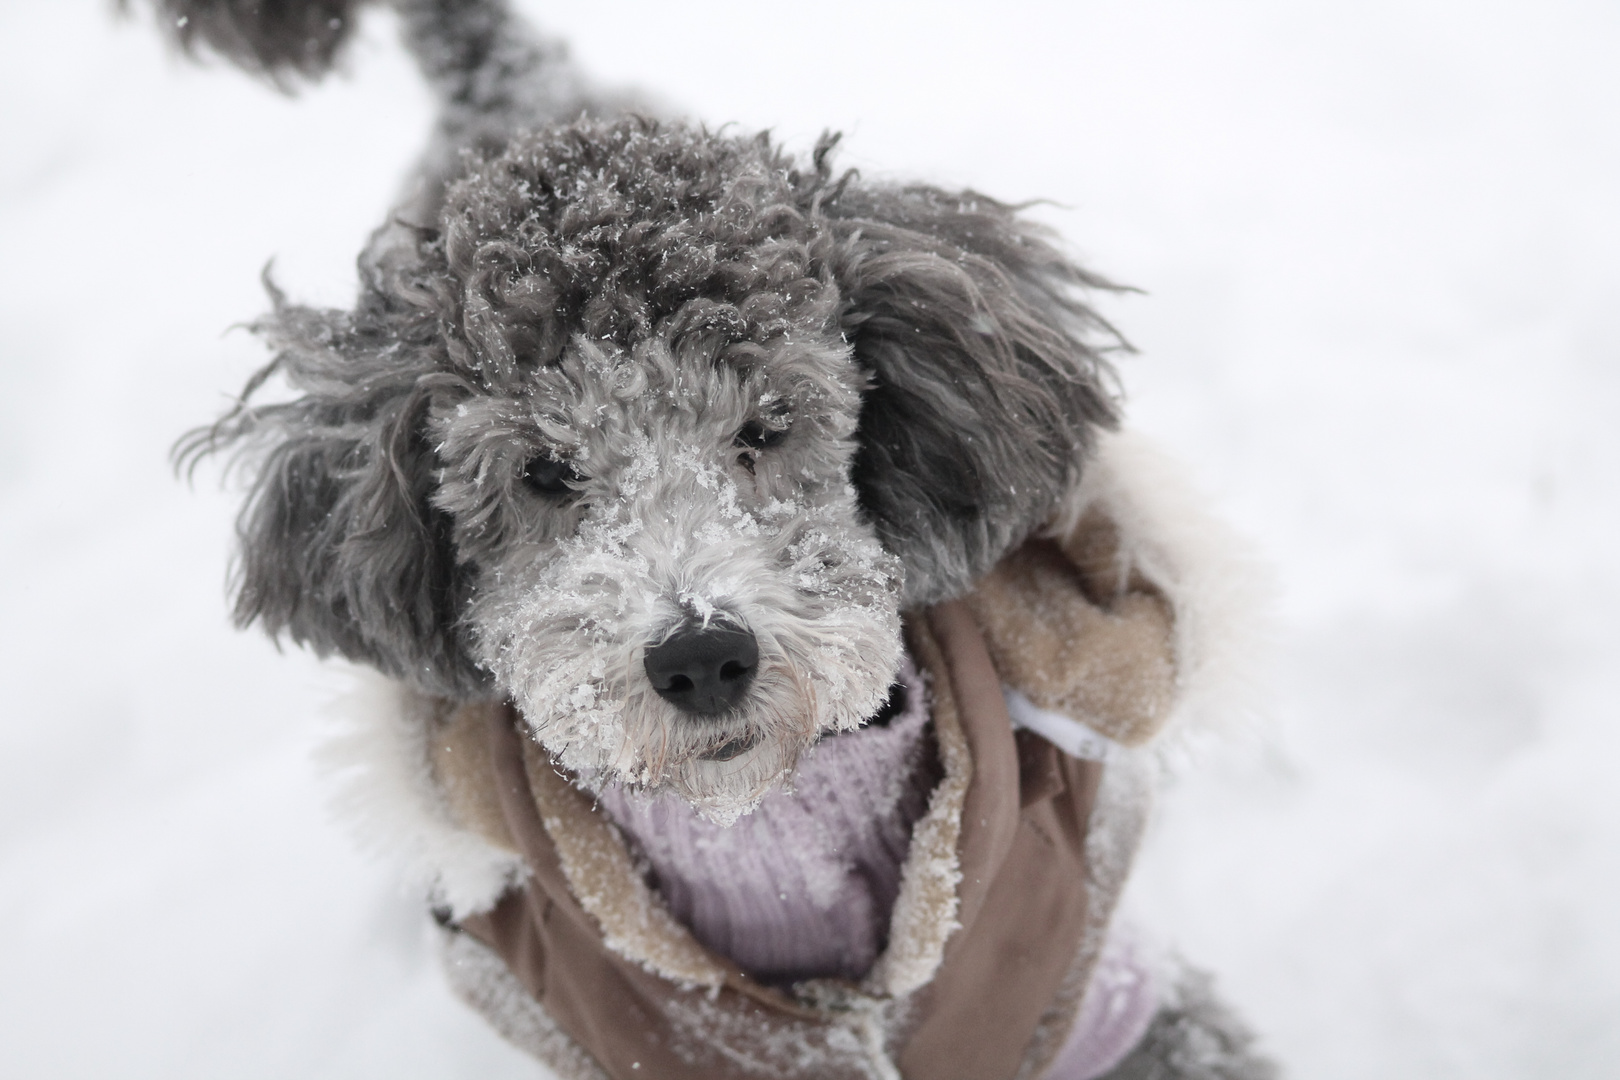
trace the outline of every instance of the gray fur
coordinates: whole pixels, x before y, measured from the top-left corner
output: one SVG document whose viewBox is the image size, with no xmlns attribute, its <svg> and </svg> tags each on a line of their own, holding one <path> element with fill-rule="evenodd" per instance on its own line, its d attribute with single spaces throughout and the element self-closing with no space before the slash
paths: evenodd
<svg viewBox="0 0 1620 1080">
<path fill-rule="evenodd" d="M 1063 258 L 1039 228 L 1018 218 L 1013 208 L 971 191 L 954 193 L 922 185 L 894 187 L 848 183 L 820 207 L 844 245 L 834 271 L 844 296 L 842 327 L 871 382 L 861 414 L 861 442 L 852 475 L 881 538 L 907 564 L 906 604 L 922 606 L 959 594 L 1045 519 L 1076 481 L 1095 428 L 1115 423 L 1114 405 L 1102 388 L 1107 371 L 1087 332 L 1114 332 L 1074 296 L 1076 287 L 1111 287 Z"/>
<path fill-rule="evenodd" d="M 1184 968 L 1169 1000 L 1162 1007 L 1131 1054 L 1099 1080 L 1277 1080 L 1281 1073 L 1275 1063 L 1254 1050 L 1255 1034 L 1215 995 L 1211 978 L 1206 973 Z"/>
<path fill-rule="evenodd" d="M 554 367 L 571 341 L 590 339 L 626 355 L 652 341 L 687 342 L 708 361 L 755 363 L 781 339 L 820 343 L 825 378 L 865 390 L 854 444 L 816 465 L 829 483 L 850 472 L 859 498 L 849 525 L 872 530 L 905 567 L 900 608 L 954 596 L 1045 518 L 1074 481 L 1093 428 L 1114 419 L 1092 330 L 1113 336 L 1075 297 L 1075 288 L 1107 284 L 1076 268 L 1011 207 L 970 192 L 869 184 L 831 169 L 832 138 L 801 165 L 762 138 L 727 135 L 636 117 L 556 123 L 558 115 L 597 104 L 574 74 L 498 2 L 403 3 L 407 38 L 446 103 L 441 138 L 467 148 L 442 195 L 435 176 L 412 210 L 438 209 L 437 220 L 385 225 L 360 258 L 362 291 L 353 311 L 312 310 L 282 300 L 257 324 L 278 355 L 250 386 L 242 408 L 187 445 L 187 454 L 239 442 L 260 448 L 253 492 L 242 519 L 236 618 L 326 653 L 338 653 L 442 693 L 489 693 L 488 663 L 475 658 L 468 613 L 501 532 L 490 505 L 459 506 L 437 494 L 443 462 L 429 420 L 482 395 L 516 400 L 533 374 Z M 252 391 L 274 371 L 303 394 L 285 404 L 249 406 Z"/>
</svg>

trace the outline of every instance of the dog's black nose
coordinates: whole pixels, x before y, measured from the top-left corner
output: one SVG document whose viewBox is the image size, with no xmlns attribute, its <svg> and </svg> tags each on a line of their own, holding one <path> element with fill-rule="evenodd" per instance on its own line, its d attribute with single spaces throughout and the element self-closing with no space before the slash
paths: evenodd
<svg viewBox="0 0 1620 1080">
<path fill-rule="evenodd" d="M 686 625 L 678 629 L 665 641 L 647 651 L 644 661 L 645 670 L 657 693 L 683 711 L 702 716 L 718 715 L 733 709 L 741 700 L 755 673 L 758 662 L 757 642 L 752 632 L 734 627 Z"/>
</svg>

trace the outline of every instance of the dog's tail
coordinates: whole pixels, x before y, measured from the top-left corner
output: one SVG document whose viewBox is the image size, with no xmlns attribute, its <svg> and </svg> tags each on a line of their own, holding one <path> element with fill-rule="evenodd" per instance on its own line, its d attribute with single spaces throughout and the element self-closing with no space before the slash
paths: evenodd
<svg viewBox="0 0 1620 1080">
<path fill-rule="evenodd" d="M 385 0 L 400 16 L 405 42 L 441 103 L 441 135 L 457 146 L 474 145 L 483 136 L 572 117 L 586 111 L 612 111 L 614 100 L 591 91 L 568 59 L 565 47 L 538 34 L 505 0 Z M 339 63 L 345 46 L 354 34 L 362 7 L 375 0 L 150 0 L 173 38 L 188 54 L 213 53 L 289 92 L 301 81 L 317 81 Z"/>
<path fill-rule="evenodd" d="M 366 0 L 151 0 L 163 26 L 189 55 L 206 49 L 288 90 L 297 77 L 315 80 L 329 71 L 356 27 L 358 10 Z M 127 9 L 131 0 L 120 0 L 120 7 Z"/>
</svg>

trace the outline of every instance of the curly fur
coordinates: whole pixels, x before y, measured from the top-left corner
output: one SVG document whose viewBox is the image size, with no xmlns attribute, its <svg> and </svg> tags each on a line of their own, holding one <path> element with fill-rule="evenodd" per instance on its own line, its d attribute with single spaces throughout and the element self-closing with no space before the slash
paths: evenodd
<svg viewBox="0 0 1620 1080">
<path fill-rule="evenodd" d="M 1095 431 L 1115 418 L 1100 346 L 1118 342 L 1075 292 L 1108 284 L 1074 266 L 1014 208 L 974 193 L 867 183 L 831 168 L 832 136 L 802 163 L 764 137 L 721 133 L 632 114 L 561 122 L 530 114 L 524 81 L 578 86 L 558 52 L 533 47 L 502 4 L 403 4 L 407 34 L 453 113 L 486 118 L 446 128 L 464 144 L 449 180 L 410 207 L 429 218 L 385 225 L 360 257 L 362 291 L 352 311 L 314 310 L 283 299 L 256 325 L 277 351 L 232 414 L 185 445 L 183 456 L 234 444 L 255 448 L 252 492 L 242 517 L 236 620 L 451 696 L 512 695 L 552 753 L 581 774 L 674 788 L 722 818 L 744 810 L 823 732 L 856 726 L 880 704 L 899 660 L 898 612 L 957 594 L 1051 515 L 1076 484 Z M 716 721 L 696 725 L 652 692 L 638 659 L 685 620 L 745 625 L 761 643 L 761 670 L 743 707 Z M 579 478 L 569 499 L 539 498 L 520 483 L 527 461 L 566 460 Z M 270 376 L 282 375 L 300 395 L 275 405 L 250 404 Z M 737 435 L 749 423 L 774 434 L 770 448 L 741 447 Z M 712 761 L 715 748 L 739 740 L 753 748 L 732 762 Z"/>
</svg>

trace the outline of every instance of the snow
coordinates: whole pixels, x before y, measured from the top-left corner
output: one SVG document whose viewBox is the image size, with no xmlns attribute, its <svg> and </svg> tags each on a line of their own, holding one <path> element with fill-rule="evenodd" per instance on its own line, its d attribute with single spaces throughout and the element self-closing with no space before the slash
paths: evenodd
<svg viewBox="0 0 1620 1080">
<path fill-rule="evenodd" d="M 1142 354 L 1122 363 L 1134 423 L 1171 446 L 1277 568 L 1282 587 L 1274 721 L 1268 737 L 1219 746 L 1184 768 L 1166 799 L 1130 894 L 1140 920 L 1218 976 L 1297 1077 L 1604 1077 L 1620 1055 L 1620 809 L 1618 696 L 1620 409 L 1620 11 L 1604 3 L 1044 3 L 881 5 L 835 0 L 774 26 L 738 0 L 691 9 L 630 0 L 613 5 L 530 5 L 603 80 L 635 80 L 710 120 L 769 127 L 802 148 L 826 125 L 846 131 L 845 164 L 1055 202 L 1039 209 L 1097 269 L 1148 291 L 1107 305 Z M 261 355 L 239 325 L 267 306 L 256 277 L 268 258 L 293 297 L 344 303 L 356 253 L 421 145 L 428 105 L 381 19 L 373 19 L 344 79 L 289 100 L 232 73 L 171 63 L 148 25 L 114 20 L 103 3 L 0 6 L 0 366 L 0 551 L 0 686 L 0 1036 L 10 1075 L 153 1077 L 535 1076 L 535 1068 L 450 999 L 418 907 L 332 823 L 311 753 L 343 676 L 228 627 L 223 592 L 235 496 L 205 470 L 192 490 L 169 474 L 167 446 L 223 407 Z"/>
</svg>

